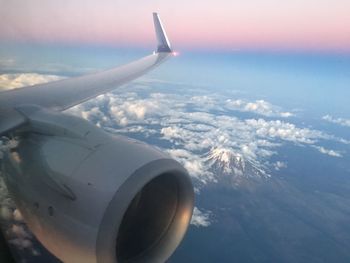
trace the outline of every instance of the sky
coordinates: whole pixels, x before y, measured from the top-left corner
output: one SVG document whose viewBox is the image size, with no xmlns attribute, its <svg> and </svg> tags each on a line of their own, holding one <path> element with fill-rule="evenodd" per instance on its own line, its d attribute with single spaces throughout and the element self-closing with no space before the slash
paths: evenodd
<svg viewBox="0 0 350 263">
<path fill-rule="evenodd" d="M 38 0 L 0 0 L 0 42 L 49 43 L 71 45 L 98 45 L 148 47 L 152 45 L 154 38 L 151 13 L 155 11 L 160 13 L 171 40 L 180 49 L 195 49 L 234 51 L 241 50 L 298 51 L 350 53 L 350 1 L 346 0 L 252 0 L 242 1 L 224 0 L 208 1 L 190 0 L 165 1 L 158 0 L 138 1 L 132 0 L 128 1 L 108 0 L 99 1 L 93 0 L 63 0 L 59 1 L 49 0 L 42 1 Z"/>
</svg>

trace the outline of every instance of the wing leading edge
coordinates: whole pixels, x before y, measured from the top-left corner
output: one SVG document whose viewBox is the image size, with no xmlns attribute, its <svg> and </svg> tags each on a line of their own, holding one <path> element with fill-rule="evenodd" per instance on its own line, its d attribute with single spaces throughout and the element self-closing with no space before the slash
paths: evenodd
<svg viewBox="0 0 350 263">
<path fill-rule="evenodd" d="M 42 84 L 0 92 L 0 135 L 19 126 L 25 122 L 26 118 L 16 111 L 16 107 L 23 105 L 36 105 L 45 108 L 58 111 L 64 110 L 107 92 L 112 90 L 143 75 L 163 62 L 172 54 L 170 44 L 157 13 L 153 13 L 155 30 L 158 43 L 157 52 L 133 62 L 113 69 L 93 74 Z"/>
</svg>

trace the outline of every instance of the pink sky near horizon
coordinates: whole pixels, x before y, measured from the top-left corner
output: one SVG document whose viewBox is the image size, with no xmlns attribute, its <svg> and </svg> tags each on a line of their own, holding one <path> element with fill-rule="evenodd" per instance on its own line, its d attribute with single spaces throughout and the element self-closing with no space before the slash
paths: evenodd
<svg viewBox="0 0 350 263">
<path fill-rule="evenodd" d="M 88 0 L 63 0 L 59 1 L 47 0 L 43 1 L 39 0 L 0 0 L 0 41 L 8 41 L 50 43 L 119 45 L 150 46 L 154 41 L 153 27 L 151 13 L 155 11 L 159 12 L 172 43 L 181 48 L 191 48 L 198 47 L 202 49 L 223 50 L 255 49 L 270 50 L 294 50 L 343 52 L 350 53 L 350 0 L 290 0 L 286 1 L 270 0 L 249 0 L 241 1 L 219 0 L 215 1 L 183 0 L 172 1 L 150 0 L 146 1 Z"/>
</svg>

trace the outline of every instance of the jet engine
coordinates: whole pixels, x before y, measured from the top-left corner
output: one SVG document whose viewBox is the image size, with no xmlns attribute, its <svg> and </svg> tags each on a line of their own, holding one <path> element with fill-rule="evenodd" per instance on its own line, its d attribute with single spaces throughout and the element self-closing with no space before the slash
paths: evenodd
<svg viewBox="0 0 350 263">
<path fill-rule="evenodd" d="M 194 194 L 191 181 L 185 169 L 178 163 L 160 151 L 145 144 L 125 137 L 110 134 L 82 119 L 65 114 L 50 112 L 34 106 L 27 106 L 16 109 L 28 119 L 28 124 L 22 128 L 10 142 L 4 155 L 3 168 L 7 185 L 25 221 L 40 242 L 51 252 L 63 262 L 106 263 L 163 262 L 172 254 L 183 238 L 192 216 Z"/>
</svg>

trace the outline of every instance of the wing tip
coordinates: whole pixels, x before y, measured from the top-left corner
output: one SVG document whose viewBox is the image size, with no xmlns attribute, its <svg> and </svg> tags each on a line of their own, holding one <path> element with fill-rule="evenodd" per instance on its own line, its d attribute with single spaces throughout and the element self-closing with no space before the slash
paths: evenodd
<svg viewBox="0 0 350 263">
<path fill-rule="evenodd" d="M 157 53 L 163 52 L 170 53 L 172 52 L 171 46 L 166 33 L 163 26 L 160 18 L 158 13 L 157 12 L 153 12 L 153 18 L 154 24 L 157 40 Z"/>
</svg>

